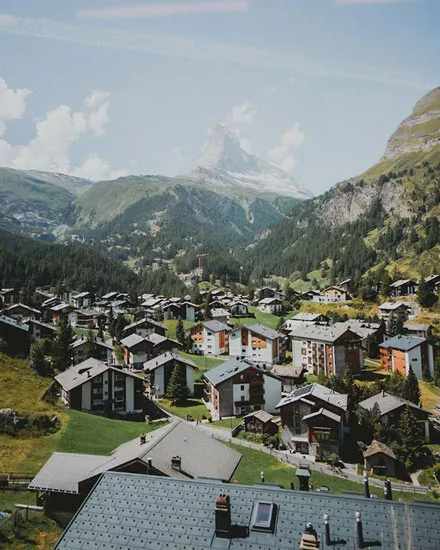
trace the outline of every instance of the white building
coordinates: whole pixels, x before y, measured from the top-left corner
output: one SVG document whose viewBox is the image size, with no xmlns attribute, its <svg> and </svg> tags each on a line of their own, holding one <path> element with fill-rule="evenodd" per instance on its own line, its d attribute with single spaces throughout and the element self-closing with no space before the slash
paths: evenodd
<svg viewBox="0 0 440 550">
<path fill-rule="evenodd" d="M 261 364 L 270 364 L 282 362 L 285 356 L 285 337 L 276 331 L 260 324 L 254 324 L 234 329 L 229 336 L 229 354 L 233 356 L 237 356 L 251 360 L 256 363 Z"/>
<path fill-rule="evenodd" d="M 169 381 L 172 375 L 174 368 L 181 366 L 185 367 L 186 379 L 187 386 L 190 396 L 194 395 L 194 375 L 198 367 L 194 362 L 174 352 L 167 352 L 144 363 L 144 371 L 150 375 L 150 395 L 159 398 L 163 397 L 166 393 Z"/>
<path fill-rule="evenodd" d="M 205 355 L 220 355 L 229 353 L 229 334 L 231 331 L 231 327 L 223 322 L 213 320 L 199 323 L 189 329 L 189 333 L 193 342 L 192 349 L 193 353 Z"/>
</svg>

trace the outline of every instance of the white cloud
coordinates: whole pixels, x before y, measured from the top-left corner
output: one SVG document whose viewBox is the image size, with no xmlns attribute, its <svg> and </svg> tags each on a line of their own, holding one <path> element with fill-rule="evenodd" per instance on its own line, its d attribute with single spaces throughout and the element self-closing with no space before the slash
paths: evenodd
<svg viewBox="0 0 440 550">
<path fill-rule="evenodd" d="M 20 89 L 14 90 L 8 87 L 5 81 L 0 78 L 0 138 L 0 165 L 21 169 L 32 169 L 78 175 L 92 179 L 102 179 L 116 173 L 111 171 L 109 163 L 95 154 L 90 154 L 80 168 L 72 168 L 70 158 L 71 146 L 82 138 L 91 134 L 97 136 L 103 135 L 108 122 L 109 94 L 95 90 L 84 102 L 85 109 L 74 113 L 68 105 L 61 105 L 51 110 L 40 120 L 36 124 L 35 137 L 25 144 L 14 146 L 2 137 L 7 127 L 6 123 L 23 117 L 26 109 L 26 100 L 31 92 L 26 89 Z"/>
<path fill-rule="evenodd" d="M 22 89 L 12 90 L 7 84 L 4 79 L 0 78 L 0 137 L 4 134 L 6 127 L 6 122 L 8 121 L 22 118 L 26 108 L 26 103 L 28 96 L 32 93 L 27 89 Z"/>
<path fill-rule="evenodd" d="M 240 142 L 240 145 L 243 150 L 249 154 L 253 154 L 253 149 L 250 140 L 247 138 L 239 138 Z"/>
<path fill-rule="evenodd" d="M 257 111 L 256 107 L 248 101 L 247 101 L 240 105 L 233 106 L 231 113 L 227 119 L 234 124 L 242 124 L 253 125 L 256 119 Z"/>
<path fill-rule="evenodd" d="M 303 142 L 305 138 L 305 133 L 300 128 L 298 123 L 295 123 L 294 127 L 290 130 L 282 134 L 281 139 L 281 143 L 268 151 L 268 155 L 271 161 L 287 172 L 291 172 L 296 167 L 297 163 L 292 154 Z"/>
<path fill-rule="evenodd" d="M 124 170 L 115 171 L 111 169 L 110 163 L 95 153 L 93 153 L 87 157 L 83 165 L 72 172 L 72 175 L 96 181 L 101 181 L 107 179 L 114 179 L 128 175 L 128 172 Z"/>
</svg>

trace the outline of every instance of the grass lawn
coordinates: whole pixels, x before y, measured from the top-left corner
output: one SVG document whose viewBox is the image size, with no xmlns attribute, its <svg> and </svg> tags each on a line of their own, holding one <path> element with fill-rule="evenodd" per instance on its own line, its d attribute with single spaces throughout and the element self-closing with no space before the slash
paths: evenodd
<svg viewBox="0 0 440 550">
<path fill-rule="evenodd" d="M 436 386 L 432 383 L 425 382 L 423 381 L 419 381 L 419 385 L 421 392 L 421 399 L 423 408 L 429 411 L 438 403 L 440 402 L 440 388 Z"/>
<path fill-rule="evenodd" d="M 234 326 L 239 327 L 246 325 L 254 324 L 259 323 L 267 326 L 275 330 L 281 317 L 272 314 L 260 312 L 257 308 L 253 307 L 249 307 L 249 312 L 255 314 L 255 318 L 250 317 L 240 318 L 231 318 L 230 322 L 234 324 Z M 285 314 L 284 318 L 289 318 L 290 312 Z"/>
<path fill-rule="evenodd" d="M 179 352 L 180 355 L 194 362 L 198 367 L 201 372 L 204 372 L 213 368 L 217 366 L 225 361 L 225 359 L 212 358 L 212 357 L 194 354 L 183 352 Z"/>
<path fill-rule="evenodd" d="M 232 429 L 239 425 L 242 421 L 244 419 L 235 417 L 234 418 L 224 419 L 212 422 L 212 426 L 215 427 L 225 428 Z"/>
<path fill-rule="evenodd" d="M 137 422 L 109 419 L 74 410 L 67 411 L 69 419 L 68 425 L 61 438 L 57 446 L 57 451 L 64 452 L 92 454 L 107 454 L 121 444 L 137 437 L 142 433 L 146 433 L 153 430 L 162 425 L 158 423 L 147 425 L 143 422 Z"/>
<path fill-rule="evenodd" d="M 159 406 L 171 414 L 186 419 L 187 415 L 191 415 L 194 420 L 203 420 L 202 416 L 208 417 L 210 414 L 204 403 L 202 399 L 190 398 L 184 406 L 180 406 L 172 405 L 170 400 L 166 399 L 163 399 L 158 402 Z"/>
<path fill-rule="evenodd" d="M 266 483 L 272 483 L 280 485 L 285 488 L 289 488 L 292 481 L 297 489 L 298 487 L 298 480 L 295 475 L 296 469 L 286 465 L 277 458 L 266 453 L 229 443 L 225 443 L 242 454 L 242 458 L 236 470 L 233 475 L 231 482 L 248 485 L 251 484 L 260 483 L 260 472 L 264 470 Z M 311 475 L 310 482 L 315 489 L 326 485 L 332 493 L 349 492 L 363 493 L 364 489 L 363 484 L 311 470 Z M 393 498 L 407 501 L 416 500 L 424 500 L 435 501 L 434 496 L 430 493 L 426 495 L 407 492 L 393 491 Z M 374 487 L 370 485 L 370 492 L 376 494 L 383 499 L 383 491 L 379 488 Z"/>
<path fill-rule="evenodd" d="M 163 322 L 167 327 L 167 337 L 172 339 L 176 339 L 176 332 L 177 320 L 168 320 Z M 184 331 L 190 328 L 196 324 L 195 322 L 191 322 L 189 321 L 183 320 Z"/>
</svg>

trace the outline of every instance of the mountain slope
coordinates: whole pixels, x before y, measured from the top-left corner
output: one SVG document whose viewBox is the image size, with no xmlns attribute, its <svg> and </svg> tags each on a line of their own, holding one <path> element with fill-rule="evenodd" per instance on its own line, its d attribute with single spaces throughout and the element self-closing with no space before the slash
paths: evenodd
<svg viewBox="0 0 440 550">
<path fill-rule="evenodd" d="M 254 155 L 248 153 L 242 148 L 238 139 L 224 124 L 219 124 L 210 137 L 203 153 L 197 162 L 197 167 L 188 175 L 193 179 L 207 186 L 212 185 L 217 188 L 223 188 L 233 191 L 244 190 L 267 194 L 288 196 L 303 200 L 312 197 L 311 193 L 296 182 L 293 177 L 279 168 Z"/>
<path fill-rule="evenodd" d="M 400 125 L 389 141 L 383 158 L 362 175 L 338 184 L 323 195 L 294 207 L 289 215 L 271 234 L 248 253 L 248 261 L 258 266 L 258 274 L 274 273 L 287 276 L 300 271 L 303 277 L 309 272 L 321 268 L 324 262 L 333 267 L 327 273 L 328 281 L 332 278 L 362 276 L 365 271 L 378 264 L 389 265 L 392 261 L 394 267 L 413 276 L 420 275 L 422 271 L 440 270 L 440 259 L 434 254 L 427 254 L 431 261 L 423 266 L 417 261 L 419 256 L 437 245 L 440 234 L 437 230 L 440 211 L 440 118 L 439 114 L 440 92 L 438 87 L 418 102 L 412 114 Z"/>
</svg>

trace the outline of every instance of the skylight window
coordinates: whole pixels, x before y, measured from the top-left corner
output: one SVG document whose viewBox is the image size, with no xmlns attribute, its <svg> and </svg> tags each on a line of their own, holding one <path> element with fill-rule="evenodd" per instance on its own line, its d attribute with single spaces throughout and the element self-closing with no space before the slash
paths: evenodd
<svg viewBox="0 0 440 550">
<path fill-rule="evenodd" d="M 272 503 L 268 502 L 259 501 L 255 503 L 252 515 L 251 522 L 251 530 L 255 531 L 268 532 L 273 533 L 275 528 L 276 514 L 276 505 Z"/>
</svg>

